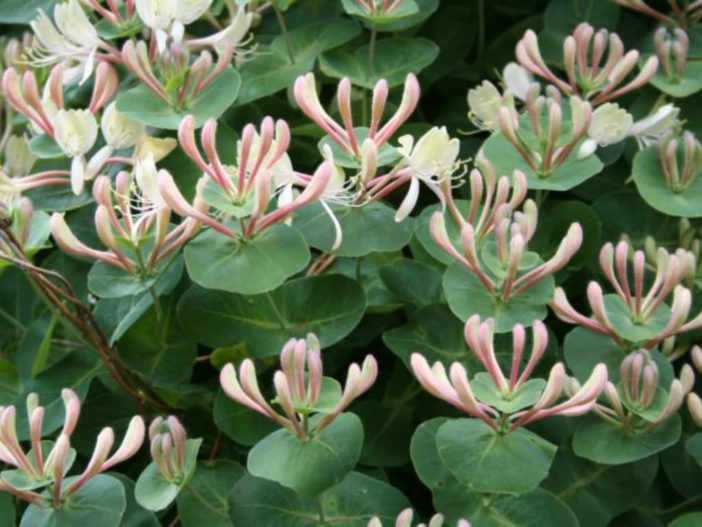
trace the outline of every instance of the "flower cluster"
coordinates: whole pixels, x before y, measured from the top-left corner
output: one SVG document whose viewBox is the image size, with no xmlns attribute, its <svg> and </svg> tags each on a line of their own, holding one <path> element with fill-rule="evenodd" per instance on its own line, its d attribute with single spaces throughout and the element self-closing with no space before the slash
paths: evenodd
<svg viewBox="0 0 702 527">
<path fill-rule="evenodd" d="M 38 507 L 60 508 L 63 502 L 78 491 L 88 480 L 133 456 L 141 446 L 145 435 L 145 426 L 142 418 L 138 416 L 132 418 L 121 444 L 115 452 L 110 456 L 114 441 L 114 430 L 110 427 L 104 427 L 98 435 L 92 456 L 82 473 L 65 485 L 66 473 L 71 467 L 75 454 L 72 450 L 70 440 L 78 421 L 81 405 L 78 397 L 71 389 L 63 389 L 62 396 L 65 412 L 65 417 L 62 429 L 47 456 L 42 443 L 42 427 L 46 409 L 39 405 L 38 395 L 32 393 L 27 398 L 27 410 L 31 448 L 30 452 L 25 452 L 20 444 L 15 428 L 16 410 L 14 406 L 0 408 L 0 461 L 17 468 L 16 470 L 4 471 L 0 477 L 0 490 L 8 492 L 25 501 Z M 49 486 L 50 493 L 39 493 L 35 489 Z"/>
<path fill-rule="evenodd" d="M 377 378 L 377 363 L 373 356 L 367 355 L 361 366 L 354 363 L 349 368 L 345 384 L 340 398 L 332 408 L 318 409 L 317 405 L 323 388 L 323 368 L 319 341 L 315 335 L 310 333 L 305 339 L 290 339 L 281 350 L 280 356 L 281 370 L 276 371 L 273 377 L 274 390 L 277 396 L 272 400 L 282 408 L 284 416 L 274 410 L 261 393 L 257 379 L 255 366 L 250 359 L 246 359 L 241 363 L 238 373 L 230 362 L 221 371 L 220 382 L 223 389 L 229 397 L 269 418 L 304 441 L 317 434 L 333 422 L 336 417 L 354 400 L 369 389 Z M 322 413 L 322 417 L 310 427 L 309 415 L 313 413 Z"/>
<path fill-rule="evenodd" d="M 696 267 L 695 257 L 682 249 L 671 255 L 663 248 L 658 248 L 655 278 L 648 292 L 644 292 L 646 264 L 646 256 L 642 250 L 635 251 L 633 255 L 633 284 L 629 280 L 628 265 L 630 246 L 626 241 L 620 241 L 615 248 L 611 243 L 606 243 L 600 251 L 599 260 L 602 271 L 617 295 L 604 295 L 599 282 L 591 281 L 587 288 L 587 297 L 592 313 L 591 317 L 583 316 L 571 306 L 563 289 L 558 287 L 550 304 L 556 315 L 565 322 L 580 325 L 598 333 L 607 335 L 624 347 L 627 341 L 639 342 L 643 348 L 649 349 L 671 336 L 689 331 L 702 325 L 702 315 L 688 321 L 692 300 L 690 291 L 680 284 L 690 273 L 694 274 Z M 672 292 L 673 297 L 670 309 L 664 302 Z"/>
<path fill-rule="evenodd" d="M 567 265 L 582 243 L 582 227 L 573 222 L 554 255 L 547 261 L 539 264 L 537 259 L 528 258 L 527 244 L 534 234 L 538 223 L 538 208 L 531 199 L 524 202 L 522 211 L 514 210 L 524 199 L 526 186 L 523 174 L 515 170 L 512 197 L 508 202 L 509 187 L 507 178 L 497 178 L 492 167 L 487 161 L 481 160 L 478 165 L 480 170 L 473 170 L 470 175 L 472 196 L 471 205 L 467 219 L 462 217 L 453 203 L 450 208 L 453 217 L 458 219 L 461 252 L 449 237 L 443 212 L 436 212 L 431 216 L 430 230 L 431 236 L 436 245 L 478 278 L 487 291 L 505 302 L 529 289 Z M 481 204 L 483 209 L 479 217 L 477 214 Z"/>
<path fill-rule="evenodd" d="M 185 476 L 187 433 L 180 421 L 174 416 L 169 416 L 165 419 L 161 417 L 155 418 L 150 425 L 148 432 L 150 443 L 150 451 L 158 473 L 163 479 L 169 482 L 180 482 Z"/>
<path fill-rule="evenodd" d="M 655 50 L 663 71 L 669 81 L 679 83 L 685 73 L 688 57 L 689 47 L 690 43 L 688 34 L 682 28 L 674 28 L 671 35 L 665 27 L 661 27 L 655 32 L 654 41 Z"/>
<path fill-rule="evenodd" d="M 408 508 L 401 512 L 398 516 L 393 527 L 412 527 L 413 513 L 412 509 Z M 416 526 L 418 527 L 442 527 L 444 524 L 444 516 L 441 514 L 436 514 L 430 519 L 428 524 L 421 523 Z M 383 527 L 382 523 L 378 517 L 373 517 L 366 527 Z M 470 527 L 470 522 L 464 519 L 460 519 L 457 524 L 457 527 Z"/>
<path fill-rule="evenodd" d="M 193 117 L 186 115 L 179 127 L 178 134 L 181 146 L 186 153 L 205 173 L 197 185 L 204 192 L 209 189 L 205 201 L 226 219 L 236 218 L 242 221 L 248 218 L 243 229 L 209 217 L 205 212 L 187 202 L 176 185 L 171 175 L 164 171 L 158 173 L 158 189 L 163 200 L 171 209 L 184 218 L 194 218 L 221 233 L 232 238 L 248 238 L 274 224 L 285 220 L 294 212 L 320 199 L 328 185 L 332 174 L 332 163 L 324 161 L 312 175 L 294 172 L 286 153 L 290 138 L 288 124 L 281 120 L 276 123 L 269 117 L 263 120 L 259 134 L 252 123 L 246 126 L 238 143 L 236 166 L 224 166 L 216 150 L 216 121 L 208 119 L 201 133 L 201 142 L 207 161 L 203 160 L 195 142 Z M 286 200 L 279 200 L 275 210 L 267 212 L 275 186 L 282 186 L 293 182 L 305 186 L 301 193 Z"/>
<path fill-rule="evenodd" d="M 608 405 L 598 402 L 592 410 L 594 414 L 620 427 L 627 435 L 636 435 L 646 433 L 665 422 L 678 411 L 694 384 L 694 374 L 692 368 L 685 363 L 678 379 L 673 379 L 667 392 L 659 387 L 659 369 L 646 350 L 629 353 L 623 360 L 620 366 L 620 382 L 618 386 L 608 381 L 603 393 Z M 572 385 L 571 390 L 578 387 Z"/>
<path fill-rule="evenodd" d="M 636 49 L 625 53 L 622 39 L 616 34 L 603 29 L 596 32 L 589 23 L 581 23 L 575 29 L 572 35 L 567 37 L 563 44 L 563 64 L 568 80 L 563 80 L 548 67 L 542 56 L 536 34 L 529 29 L 517 45 L 516 56 L 521 65 L 535 75 L 543 78 L 565 94 L 571 96 L 579 96 L 590 101 L 595 106 L 619 97 L 645 85 L 655 73 L 658 67 L 658 58 L 650 57 L 636 76 L 626 84 L 622 85 L 635 68 L 639 60 L 639 53 Z M 607 59 L 602 63 L 606 53 Z"/>
<path fill-rule="evenodd" d="M 122 170 L 116 177 L 114 188 L 108 176 L 99 176 L 93 186 L 93 195 L 98 205 L 95 212 L 95 228 L 101 242 L 107 247 L 106 251 L 90 248 L 78 240 L 67 224 L 62 213 L 54 213 L 51 218 L 51 228 L 54 238 L 64 251 L 77 256 L 94 259 L 122 269 L 132 275 L 145 280 L 154 275 L 162 262 L 168 262 L 168 257 L 199 231 L 202 222 L 195 218 L 188 218 L 172 229 L 169 222 L 172 212 L 157 188 L 157 178 L 171 178 L 164 169 L 158 173 L 151 154 L 137 162 L 133 175 Z M 200 196 L 196 195 L 192 208 L 205 217 L 208 208 Z"/>
<path fill-rule="evenodd" d="M 657 146 L 661 170 L 667 185 L 673 193 L 683 193 L 694 181 L 702 168 L 702 146 L 692 132 L 685 131 L 680 140 L 672 136 L 668 136 L 660 141 Z M 679 161 L 682 156 L 682 167 Z"/>
<path fill-rule="evenodd" d="M 470 382 L 464 365 L 456 361 L 452 364 L 448 376 L 443 364 L 436 361 L 432 367 L 420 353 L 414 353 L 411 357 L 411 363 L 414 374 L 424 389 L 434 396 L 442 399 L 472 416 L 481 420 L 496 432 L 508 433 L 526 424 L 554 415 L 572 416 L 586 414 L 595 404 L 607 381 L 607 370 L 605 364 L 598 364 L 585 384 L 562 402 L 558 404 L 568 380 L 563 363 L 558 363 L 552 367 L 547 382 L 543 385 L 536 400 L 520 397 L 528 383 L 540 383 L 544 381 L 529 378 L 543 356 L 548 343 L 548 334 L 545 326 L 539 321 L 534 321 L 532 332 L 532 347 L 528 362 L 520 373 L 519 369 L 523 358 L 526 341 L 526 333 L 523 326 L 517 324 L 513 329 L 513 348 L 510 374 L 505 376 L 498 363 L 494 346 L 494 320 L 488 319 L 482 323 L 476 314 L 465 324 L 465 340 L 489 375 L 489 380 L 484 379 L 479 372 Z M 471 385 L 480 387 L 479 393 Z M 486 385 L 490 386 L 488 390 L 482 389 Z"/>
</svg>

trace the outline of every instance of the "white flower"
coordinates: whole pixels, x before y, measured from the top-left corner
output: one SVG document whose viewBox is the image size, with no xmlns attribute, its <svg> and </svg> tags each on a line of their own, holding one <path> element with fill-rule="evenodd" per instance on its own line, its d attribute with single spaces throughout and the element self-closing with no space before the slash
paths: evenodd
<svg viewBox="0 0 702 527">
<path fill-rule="evenodd" d="M 525 100 L 526 98 L 529 87 L 533 81 L 533 76 L 522 66 L 514 62 L 510 62 L 504 67 L 502 74 L 505 85 L 510 92 L 514 94 L 514 96 L 521 100 Z"/>
<path fill-rule="evenodd" d="M 486 80 L 476 88 L 469 90 L 467 99 L 470 110 L 470 116 L 473 121 L 479 128 L 491 131 L 496 131 L 499 127 L 499 111 L 502 104 L 502 96 L 495 86 L 490 82 Z"/>
<path fill-rule="evenodd" d="M 57 114 L 54 127 L 55 141 L 68 157 L 72 157 L 71 170 L 71 181 L 72 189 L 75 194 L 80 194 L 83 189 L 85 180 L 91 177 L 87 172 L 87 168 L 84 156 L 93 146 L 97 138 L 98 126 L 94 116 L 89 110 L 68 110 L 60 109 Z"/>
<path fill-rule="evenodd" d="M 97 138 L 97 122 L 94 115 L 88 110 L 77 110 L 73 109 L 69 110 L 62 109 L 58 111 L 55 123 L 55 140 L 65 154 L 71 157 L 77 157 L 85 154 L 91 149 Z"/>
<path fill-rule="evenodd" d="M 26 135 L 10 135 L 7 140 L 4 151 L 5 164 L 4 167 L 9 174 L 15 177 L 22 177 L 28 175 L 36 159 L 30 150 L 28 141 Z"/>
<path fill-rule="evenodd" d="M 399 138 L 399 142 L 401 146 L 398 150 L 405 158 L 411 179 L 408 191 L 396 213 L 395 220 L 399 222 L 406 218 L 412 211 L 418 200 L 420 181 L 426 184 L 437 196 L 443 202 L 443 193 L 437 184 L 453 173 L 460 148 L 459 139 L 450 137 L 445 127 L 434 127 L 422 136 L 415 144 L 412 136 L 407 135 Z"/>
<path fill-rule="evenodd" d="M 107 106 L 102 116 L 101 123 L 101 128 L 103 136 L 108 145 L 114 149 L 127 148 L 134 146 L 145 132 L 145 125 L 129 118 L 118 112 L 115 101 Z"/>
<path fill-rule="evenodd" d="M 253 19 L 253 13 L 249 12 L 243 8 L 239 8 L 229 25 L 220 31 L 207 37 L 186 41 L 191 46 L 211 46 L 216 49 L 220 48 L 224 45 L 229 43 L 234 51 L 241 44 L 249 30 Z"/>
<path fill-rule="evenodd" d="M 633 124 L 633 118 L 630 113 L 620 107 L 615 103 L 605 103 L 597 108 L 593 113 L 590 125 L 588 131 L 588 136 L 592 139 L 596 141 L 599 146 L 606 146 L 623 141 L 627 136 Z"/>
<path fill-rule="evenodd" d="M 211 5 L 213 0 L 177 0 L 175 10 L 174 18 L 185 25 L 189 24 L 200 18 L 208 10 Z"/>
<path fill-rule="evenodd" d="M 210 7 L 212 0 L 134 0 L 137 12 L 143 23 L 155 32 L 159 53 L 165 50 L 169 32 L 175 42 L 181 42 L 184 32 L 184 26 L 200 18 Z"/>
<path fill-rule="evenodd" d="M 55 26 L 43 10 L 39 9 L 38 17 L 30 23 L 35 37 L 35 48 L 32 53 L 35 62 L 41 65 L 52 64 L 65 61 L 77 61 L 79 69 L 82 73 L 82 80 L 87 79 L 92 73 L 94 65 L 94 55 L 101 42 L 96 30 L 83 10 L 77 0 L 69 0 L 69 2 L 57 4 L 54 8 Z"/>
<path fill-rule="evenodd" d="M 680 109 L 670 103 L 660 107 L 657 111 L 643 119 L 636 121 L 631 127 L 629 131 L 629 136 L 635 137 L 641 148 L 648 146 L 655 143 L 661 138 L 665 136 L 679 124 L 678 119 Z"/>
<path fill-rule="evenodd" d="M 146 26 L 153 30 L 164 30 L 168 29 L 172 22 L 176 12 L 176 6 L 177 0 L 135 0 L 134 4 L 139 17 Z"/>
</svg>

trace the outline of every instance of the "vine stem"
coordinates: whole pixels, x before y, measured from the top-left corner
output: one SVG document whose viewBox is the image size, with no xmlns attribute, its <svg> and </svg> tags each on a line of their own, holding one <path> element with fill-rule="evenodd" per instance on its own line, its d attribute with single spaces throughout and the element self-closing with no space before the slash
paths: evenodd
<svg viewBox="0 0 702 527">
<path fill-rule="evenodd" d="M 371 28 L 371 32 L 369 46 L 369 50 L 367 68 L 367 76 L 369 81 L 373 73 L 374 59 L 377 37 L 377 28 L 374 23 Z"/>
<path fill-rule="evenodd" d="M 271 2 L 274 11 L 285 43 L 287 53 L 290 60 L 292 64 L 295 64 L 295 60 L 293 52 L 292 44 L 284 17 L 276 2 Z"/>
<path fill-rule="evenodd" d="M 319 516 L 319 520 L 321 523 L 321 525 L 326 525 L 326 521 L 322 504 L 320 495 L 316 497 L 316 502 Z"/>
</svg>

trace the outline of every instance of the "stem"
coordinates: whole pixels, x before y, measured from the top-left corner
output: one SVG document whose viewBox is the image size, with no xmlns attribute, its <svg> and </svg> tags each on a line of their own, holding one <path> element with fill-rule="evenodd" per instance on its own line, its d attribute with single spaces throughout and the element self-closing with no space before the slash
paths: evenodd
<svg viewBox="0 0 702 527">
<path fill-rule="evenodd" d="M 369 80 L 372 76 L 373 72 L 374 58 L 376 45 L 377 35 L 377 28 L 374 23 L 371 28 L 371 33 L 370 38 L 368 59 L 367 70 L 367 76 Z"/>
<path fill-rule="evenodd" d="M 285 44 L 287 53 L 290 60 L 292 64 L 295 64 L 295 60 L 293 52 L 292 43 L 290 39 L 289 33 L 282 13 L 275 2 L 270 2 L 274 10 L 278 23 L 280 27 Z"/>
<path fill-rule="evenodd" d="M 320 521 L 322 525 L 326 525 L 326 522 L 323 508 L 320 496 L 316 496 L 316 503 L 319 516 L 319 521 Z"/>
<path fill-rule="evenodd" d="M 485 28 L 485 0 L 477 0 L 478 18 L 478 32 L 477 55 L 477 62 L 479 63 L 482 59 L 484 53 L 485 47 L 485 37 L 486 33 Z"/>
</svg>

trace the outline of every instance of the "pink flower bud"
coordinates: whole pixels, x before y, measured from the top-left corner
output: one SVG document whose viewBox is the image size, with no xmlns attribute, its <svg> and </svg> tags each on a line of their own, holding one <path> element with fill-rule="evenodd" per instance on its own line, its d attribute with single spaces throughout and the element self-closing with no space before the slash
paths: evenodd
<svg viewBox="0 0 702 527">
<path fill-rule="evenodd" d="M 702 348 L 698 345 L 694 345 L 691 350 L 691 358 L 694 365 L 698 372 L 702 373 Z"/>
<path fill-rule="evenodd" d="M 187 435 L 185 428 L 175 416 L 170 415 L 167 420 L 174 441 L 176 465 L 180 471 L 183 469 L 185 462 Z"/>
<path fill-rule="evenodd" d="M 102 469 L 103 471 L 107 470 L 113 466 L 126 460 L 135 455 L 143 443 L 145 435 L 145 424 L 143 420 L 140 416 L 136 416 L 131 419 L 123 439 L 120 445 L 113 455 L 104 462 Z"/>
<path fill-rule="evenodd" d="M 384 112 L 389 90 L 387 81 L 385 79 L 381 79 L 376 84 L 373 91 L 371 114 L 371 122 L 369 134 L 369 138 L 374 139 Z"/>
<path fill-rule="evenodd" d="M 681 370 L 680 375 L 680 380 L 685 394 L 690 393 L 694 386 L 695 381 L 695 377 L 694 372 L 692 368 L 689 364 L 684 364 Z"/>
<path fill-rule="evenodd" d="M 691 416 L 698 427 L 702 428 L 702 401 L 698 395 L 694 393 L 689 393 L 687 397 L 687 405 Z"/>
<path fill-rule="evenodd" d="M 684 388 L 680 380 L 674 379 L 671 384 L 666 405 L 652 424 L 655 425 L 662 423 L 678 410 L 682 404 L 685 396 Z"/>
<path fill-rule="evenodd" d="M 64 388 L 61 393 L 65 410 L 65 416 L 62 433 L 69 437 L 72 435 L 79 417 L 81 405 L 80 400 L 73 390 Z"/>
<path fill-rule="evenodd" d="M 565 382 L 567 378 L 564 365 L 559 362 L 553 366 L 550 372 L 549 377 L 540 397 L 532 407 L 533 410 L 539 410 L 547 408 L 553 405 L 561 396 Z"/>
</svg>

